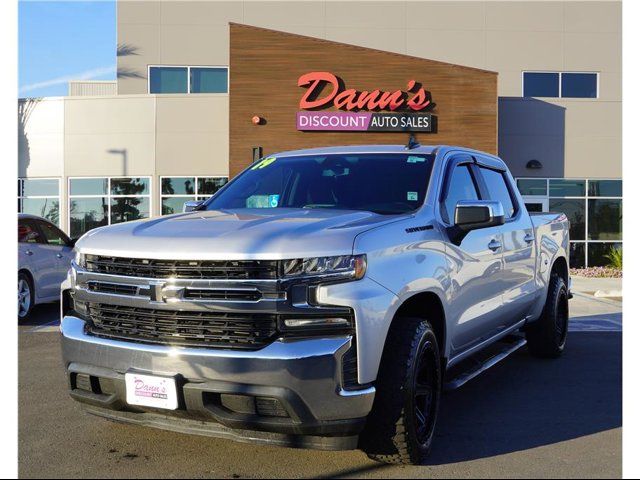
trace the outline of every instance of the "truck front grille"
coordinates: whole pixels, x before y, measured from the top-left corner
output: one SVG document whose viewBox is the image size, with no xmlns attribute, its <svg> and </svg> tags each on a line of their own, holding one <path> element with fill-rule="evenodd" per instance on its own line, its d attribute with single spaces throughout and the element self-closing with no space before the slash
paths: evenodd
<svg viewBox="0 0 640 480">
<path fill-rule="evenodd" d="M 277 315 L 261 313 L 236 313 L 201 311 L 178 311 L 130 307 L 97 303 L 87 303 L 86 308 L 89 319 L 87 325 L 88 333 L 97 336 L 115 339 L 157 344 L 183 346 L 235 349 L 257 350 L 273 342 L 277 336 Z"/>
<path fill-rule="evenodd" d="M 209 260 L 168 260 L 116 257 L 93 255 L 86 255 L 86 269 L 91 272 L 133 277 L 154 278 L 205 279 L 240 280 L 277 279 L 279 262 L 274 260 L 243 260 L 239 261 Z"/>
</svg>

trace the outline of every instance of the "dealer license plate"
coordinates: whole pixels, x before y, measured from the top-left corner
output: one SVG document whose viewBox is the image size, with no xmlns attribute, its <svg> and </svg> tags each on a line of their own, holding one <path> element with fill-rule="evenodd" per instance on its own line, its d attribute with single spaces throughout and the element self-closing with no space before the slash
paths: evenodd
<svg viewBox="0 0 640 480">
<path fill-rule="evenodd" d="M 176 382 L 174 378 L 152 376 L 133 373 L 125 373 L 126 393 L 127 404 L 134 405 L 152 407 L 164 409 L 174 410 L 178 408 L 177 390 Z"/>
</svg>

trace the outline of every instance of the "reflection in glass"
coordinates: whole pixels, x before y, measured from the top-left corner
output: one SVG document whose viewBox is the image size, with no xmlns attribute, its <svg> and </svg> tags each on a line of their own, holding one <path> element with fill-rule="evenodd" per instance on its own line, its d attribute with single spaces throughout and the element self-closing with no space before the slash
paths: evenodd
<svg viewBox="0 0 640 480">
<path fill-rule="evenodd" d="M 521 195 L 536 196 L 547 196 L 547 183 L 546 179 L 517 179 L 517 185 Z"/>
<path fill-rule="evenodd" d="M 149 193 L 149 180 L 146 178 L 111 178 L 111 195 L 144 195 Z"/>
<path fill-rule="evenodd" d="M 195 200 L 195 197 L 191 196 L 182 196 L 180 197 L 166 197 L 162 198 L 162 215 L 167 215 L 177 213 L 181 213 L 185 202 Z"/>
<path fill-rule="evenodd" d="M 570 255 L 569 253 L 570 268 L 585 268 L 585 242 L 570 242 Z"/>
<path fill-rule="evenodd" d="M 108 207 L 106 197 L 98 197 L 96 198 L 82 198 L 72 199 L 70 203 L 70 237 L 75 238 L 94 228 L 108 224 Z"/>
<path fill-rule="evenodd" d="M 222 177 L 218 178 L 208 177 L 199 177 L 198 180 L 198 195 L 206 195 L 210 196 L 217 192 L 218 190 L 228 182 L 228 178 Z"/>
<path fill-rule="evenodd" d="M 622 180 L 589 180 L 589 196 L 602 197 L 622 197 Z"/>
<path fill-rule="evenodd" d="M 549 196 L 554 197 L 581 197 L 585 196 L 585 180 L 576 180 L 554 179 L 549 179 Z"/>
<path fill-rule="evenodd" d="M 161 191 L 163 195 L 183 195 L 187 194 L 191 195 L 195 193 L 195 177 L 174 177 L 172 178 L 162 178 L 161 183 Z"/>
<path fill-rule="evenodd" d="M 18 210 L 22 213 L 36 215 L 42 217 L 59 226 L 59 200 L 56 198 L 25 198 L 19 200 L 20 205 Z"/>
<path fill-rule="evenodd" d="M 549 199 L 549 211 L 552 212 L 565 213 L 570 221 L 570 240 L 585 240 L 585 199 Z"/>
<path fill-rule="evenodd" d="M 144 197 L 120 197 L 120 198 L 111 198 L 111 222 L 112 224 L 135 220 L 149 217 L 149 199 Z"/>
<path fill-rule="evenodd" d="M 589 199 L 589 239 L 596 240 L 622 240 L 622 200 Z"/>
<path fill-rule="evenodd" d="M 93 195 L 97 196 L 106 195 L 108 192 L 108 178 L 76 178 L 70 180 L 70 195 Z"/>
<path fill-rule="evenodd" d="M 622 248 L 622 243 L 610 243 L 590 242 L 588 245 L 589 266 L 607 266 L 612 262 L 606 256 L 612 248 Z"/>
</svg>

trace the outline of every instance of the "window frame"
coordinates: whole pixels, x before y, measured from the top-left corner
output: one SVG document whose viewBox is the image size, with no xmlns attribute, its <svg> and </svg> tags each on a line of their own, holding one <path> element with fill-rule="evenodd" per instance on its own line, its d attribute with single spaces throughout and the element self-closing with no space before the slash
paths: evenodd
<svg viewBox="0 0 640 480">
<path fill-rule="evenodd" d="M 446 226 L 453 226 L 455 219 L 450 219 L 446 207 L 446 201 L 455 168 L 462 165 L 466 166 L 468 170 L 475 188 L 478 199 L 482 199 L 482 192 L 480 183 L 473 169 L 475 163 L 475 159 L 472 155 L 464 153 L 457 153 L 448 159 L 445 167 L 443 180 L 440 185 L 440 189 L 438 197 L 439 206 L 438 210 L 441 222 Z"/>
<path fill-rule="evenodd" d="M 576 71 L 572 70 L 568 71 L 546 70 L 521 70 L 521 98 L 556 98 L 568 100 L 598 100 L 600 97 L 600 72 L 596 71 Z M 524 97 L 524 79 L 526 73 L 547 73 L 558 74 L 558 97 Z M 571 74 L 589 74 L 596 75 L 596 97 L 564 97 L 562 90 L 562 77 L 564 73 Z"/>
<path fill-rule="evenodd" d="M 17 195 L 18 203 L 18 213 L 25 213 L 23 207 L 22 201 L 26 199 L 58 199 L 58 226 L 54 222 L 50 222 L 60 228 L 62 218 L 62 212 L 61 208 L 62 204 L 61 200 L 62 200 L 61 188 L 62 184 L 62 177 L 18 177 L 19 184 L 25 180 L 56 180 L 58 187 L 58 192 L 57 196 L 47 195 Z M 19 191 L 24 189 L 19 187 Z"/>
<path fill-rule="evenodd" d="M 160 201 L 159 205 L 160 211 L 160 216 L 165 216 L 162 212 L 164 198 L 172 198 L 193 197 L 193 201 L 204 201 L 216 194 L 199 194 L 199 179 L 205 178 L 224 179 L 228 180 L 218 191 L 226 186 L 230 181 L 229 177 L 224 175 L 164 175 L 159 177 L 159 189 Z M 194 195 L 186 194 L 162 194 L 162 187 L 163 179 L 167 178 L 174 179 L 194 179 Z"/>
<path fill-rule="evenodd" d="M 184 65 L 162 64 L 149 64 L 147 67 L 147 94 L 158 95 L 224 95 L 229 95 L 230 77 L 230 69 L 228 65 Z M 161 67 L 174 68 L 187 68 L 187 92 L 181 93 L 153 93 L 150 91 L 151 83 L 151 68 L 163 68 Z M 227 75 L 227 92 L 205 93 L 191 93 L 191 68 L 217 68 L 226 69 Z"/>
<path fill-rule="evenodd" d="M 107 226 L 112 224 L 111 219 L 112 207 L 111 202 L 112 198 L 127 198 L 148 197 L 149 203 L 149 216 L 146 218 L 153 218 L 153 177 L 148 175 L 126 175 L 122 176 L 115 175 L 111 176 L 76 176 L 67 178 L 67 213 L 67 231 L 71 233 L 71 201 L 78 198 L 101 198 L 105 197 L 107 200 Z M 149 191 L 147 194 L 125 195 L 113 195 L 111 192 L 111 179 L 121 179 L 122 178 L 139 178 L 148 180 Z M 96 179 L 100 180 L 107 179 L 107 194 L 77 195 L 71 195 L 71 181 L 80 179 Z"/>
</svg>

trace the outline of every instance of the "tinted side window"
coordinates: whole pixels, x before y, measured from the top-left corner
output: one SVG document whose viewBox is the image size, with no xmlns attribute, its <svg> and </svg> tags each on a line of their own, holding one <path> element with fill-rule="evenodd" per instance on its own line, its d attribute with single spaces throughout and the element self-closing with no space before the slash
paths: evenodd
<svg viewBox="0 0 640 480">
<path fill-rule="evenodd" d="M 445 207 L 448 223 L 452 223 L 455 217 L 455 209 L 459 200 L 477 200 L 479 199 L 476 187 L 468 165 L 457 165 L 454 169 L 451 175 L 445 200 Z"/>
<path fill-rule="evenodd" d="M 18 243 L 44 243 L 40 233 L 33 222 L 24 220 L 18 222 Z"/>
<path fill-rule="evenodd" d="M 505 217 L 508 218 L 512 217 L 515 212 L 514 204 L 503 173 L 493 170 L 485 168 L 480 168 L 480 171 L 490 196 L 490 200 L 499 201 L 502 203 L 505 213 Z"/>
<path fill-rule="evenodd" d="M 53 225 L 45 222 L 39 222 L 39 226 L 45 238 L 46 242 L 51 245 L 55 245 L 64 246 L 68 244 L 69 240 L 67 236 L 63 232 Z"/>
</svg>

